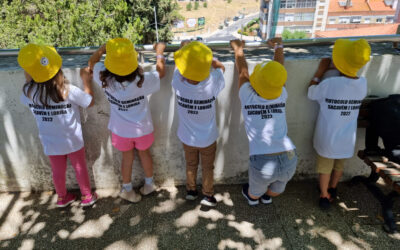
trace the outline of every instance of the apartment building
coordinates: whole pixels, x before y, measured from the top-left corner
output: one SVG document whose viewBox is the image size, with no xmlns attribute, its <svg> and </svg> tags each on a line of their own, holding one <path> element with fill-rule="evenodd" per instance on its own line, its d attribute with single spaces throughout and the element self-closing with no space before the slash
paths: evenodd
<svg viewBox="0 0 400 250">
<path fill-rule="evenodd" d="M 280 5 L 278 21 L 276 29 L 276 36 L 282 34 L 283 30 L 287 29 L 292 31 L 297 30 L 308 32 L 309 37 L 315 37 L 316 33 L 333 30 L 352 29 L 363 28 L 381 24 L 389 24 L 394 22 L 395 12 L 399 0 L 281 0 Z M 260 22 L 261 34 L 264 39 L 268 36 L 268 18 L 272 21 L 273 12 L 269 10 L 275 0 L 261 0 L 260 11 Z"/>
<path fill-rule="evenodd" d="M 394 21 L 395 11 L 396 13 L 397 0 L 330 0 L 328 15 L 328 18 L 325 29 L 327 31 L 332 30 L 353 29 L 370 27 L 385 24 L 392 24 Z"/>
<path fill-rule="evenodd" d="M 277 25 L 276 30 L 276 36 L 282 34 L 283 30 L 286 29 L 293 31 L 298 30 L 307 32 L 310 37 L 318 30 L 322 30 L 325 26 L 327 14 L 328 14 L 329 0 L 281 0 Z M 273 5 L 273 0 L 261 0 L 260 11 L 260 22 L 261 34 L 264 39 L 268 36 L 268 18 L 272 19 L 272 12 L 269 7 Z"/>
</svg>

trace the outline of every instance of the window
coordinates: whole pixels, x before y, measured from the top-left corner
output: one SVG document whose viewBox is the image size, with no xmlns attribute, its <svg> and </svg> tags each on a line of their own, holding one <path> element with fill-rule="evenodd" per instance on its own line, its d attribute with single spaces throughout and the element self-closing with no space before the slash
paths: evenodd
<svg viewBox="0 0 400 250">
<path fill-rule="evenodd" d="M 364 18 L 364 22 L 365 24 L 369 24 L 370 22 L 370 18 Z"/>
<path fill-rule="evenodd" d="M 329 18 L 329 24 L 335 24 L 336 22 L 336 18 Z"/>
<path fill-rule="evenodd" d="M 282 9 L 299 8 L 315 8 L 316 4 L 316 0 L 281 0 L 280 4 L 280 8 Z"/>
<path fill-rule="evenodd" d="M 313 21 L 314 19 L 314 13 L 296 13 L 294 19 L 294 21 Z"/>
<path fill-rule="evenodd" d="M 393 23 L 394 21 L 394 16 L 387 16 L 386 19 L 386 23 Z"/>
<path fill-rule="evenodd" d="M 376 18 L 376 23 L 382 23 L 383 19 L 384 18 Z"/>
<path fill-rule="evenodd" d="M 350 23 L 350 18 L 348 17 L 339 17 L 339 23 L 342 24 L 346 24 Z"/>
<path fill-rule="evenodd" d="M 286 13 L 285 16 L 284 21 L 287 22 L 293 22 L 294 20 L 294 14 L 290 14 Z"/>
<path fill-rule="evenodd" d="M 352 16 L 350 19 L 350 23 L 361 23 L 361 16 Z"/>
</svg>

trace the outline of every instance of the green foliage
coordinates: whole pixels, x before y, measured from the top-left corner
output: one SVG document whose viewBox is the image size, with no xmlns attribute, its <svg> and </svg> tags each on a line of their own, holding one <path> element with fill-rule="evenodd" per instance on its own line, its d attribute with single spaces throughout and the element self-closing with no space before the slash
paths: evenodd
<svg viewBox="0 0 400 250">
<path fill-rule="evenodd" d="M 0 1 L 0 48 L 19 48 L 30 42 L 63 47 L 84 46 L 97 46 L 103 44 L 109 39 L 117 37 L 126 37 L 136 43 L 152 43 L 156 36 L 155 32 L 153 2 L 146 0 L 90 0 L 86 1 L 76 0 L 15 0 L 13 1 Z M 177 11 L 179 6 L 173 1 L 167 0 L 153 1 L 156 5 L 160 40 L 165 41 L 171 41 L 173 36 L 171 28 L 174 21 L 181 18 Z"/>
<path fill-rule="evenodd" d="M 292 32 L 289 30 L 285 29 L 282 33 L 282 38 L 283 40 L 294 39 L 302 39 L 307 38 L 307 33 L 304 31 L 296 31 Z"/>
<path fill-rule="evenodd" d="M 207 8 L 208 6 L 207 2 L 204 2 L 203 5 L 204 8 Z"/>
<path fill-rule="evenodd" d="M 195 2 L 194 6 L 194 10 L 198 10 L 199 6 L 199 2 Z"/>
<path fill-rule="evenodd" d="M 231 0 L 227 0 L 227 3 L 231 3 L 233 1 Z"/>
<path fill-rule="evenodd" d="M 192 7 L 192 5 L 190 1 L 186 6 L 186 10 L 189 11 L 191 11 Z"/>
</svg>

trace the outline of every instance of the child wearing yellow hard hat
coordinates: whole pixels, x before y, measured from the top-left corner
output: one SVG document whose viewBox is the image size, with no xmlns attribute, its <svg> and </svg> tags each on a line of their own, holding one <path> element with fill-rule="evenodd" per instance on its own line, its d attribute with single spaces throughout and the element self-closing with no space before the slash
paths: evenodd
<svg viewBox="0 0 400 250">
<path fill-rule="evenodd" d="M 143 68 L 138 63 L 137 53 L 132 42 L 125 38 L 115 38 L 110 40 L 96 51 L 91 57 L 89 61 L 89 66 L 93 71 L 93 79 L 102 88 L 107 99 L 110 104 L 111 111 L 108 128 L 111 132 L 112 145 L 117 149 L 122 152 L 122 159 L 121 170 L 123 183 L 119 196 L 122 198 L 131 202 L 139 202 L 142 196 L 133 190 L 131 181 L 132 171 L 132 166 L 134 158 L 134 149 L 136 148 L 144 170 L 145 176 L 145 184 L 140 189 L 141 195 L 148 195 L 156 190 L 153 180 L 153 166 L 152 157 L 149 149 L 154 141 L 153 126 L 148 100 L 148 96 L 160 89 L 160 80 L 165 74 L 165 59 L 163 55 L 165 47 L 164 43 L 157 43 L 155 46 L 157 62 L 156 67 L 156 71 L 148 72 L 143 72 Z M 104 63 L 100 61 L 104 53 L 106 53 Z"/>
<path fill-rule="evenodd" d="M 357 76 L 357 72 L 370 60 L 371 49 L 366 40 L 362 39 L 354 41 L 347 39 L 338 39 L 333 46 L 332 59 L 326 58 L 322 59 L 318 69 L 310 83 L 308 90 L 308 98 L 319 103 L 320 109 L 314 133 L 314 139 L 313 144 L 317 154 L 317 171 L 319 175 L 319 183 L 320 193 L 319 206 L 323 209 L 328 209 L 332 201 L 336 198 L 337 192 L 337 185 L 343 173 L 344 164 L 346 158 L 351 158 L 354 153 L 357 125 L 357 119 L 361 103 L 367 94 L 367 82 L 366 78 Z M 320 80 L 328 70 L 332 61 L 335 68 L 340 72 L 339 76 L 334 76 Z"/>
<path fill-rule="evenodd" d="M 277 196 L 284 192 L 287 182 L 291 179 L 295 172 L 297 163 L 297 155 L 295 150 L 295 146 L 287 135 L 286 110 L 286 101 L 288 96 L 285 84 L 287 77 L 287 72 L 283 65 L 284 61 L 282 38 L 273 38 L 267 43 L 275 49 L 274 60 L 267 63 L 261 63 L 256 65 L 251 75 L 249 73 L 243 50 L 245 45 L 244 41 L 234 40 L 230 42 L 235 54 L 235 61 L 236 67 L 239 73 L 239 98 L 241 102 L 242 112 L 245 127 L 249 142 L 249 150 L 250 158 L 248 174 L 250 181 L 242 186 L 242 193 L 251 207 L 260 203 L 267 204 L 272 202 L 272 197 Z"/>
<path fill-rule="evenodd" d="M 180 49 L 174 53 L 174 57 L 176 68 L 173 76 L 172 85 L 175 91 L 177 103 L 177 108 L 179 119 L 179 124 L 177 134 L 183 145 L 186 163 L 186 187 L 187 191 L 186 200 L 197 200 L 198 194 L 196 187 L 196 180 L 199 161 L 201 158 L 202 172 L 202 192 L 204 196 L 201 202 L 202 205 L 209 206 L 216 206 L 217 202 L 214 196 L 214 190 L 213 186 L 214 176 L 214 163 L 216 151 L 216 141 L 218 137 L 218 132 L 216 124 L 215 102 L 218 95 L 224 87 L 225 83 L 223 75 L 225 68 L 218 60 L 214 58 L 211 49 L 199 42 L 196 41 L 192 42 L 182 42 Z"/>
<path fill-rule="evenodd" d="M 24 69 L 26 81 L 21 97 L 21 101 L 25 106 L 29 107 L 36 120 L 39 132 L 39 136 L 45 153 L 49 158 L 51 164 L 53 181 L 58 197 L 56 207 L 65 207 L 76 200 L 76 195 L 67 192 L 65 183 L 66 179 L 67 159 L 68 157 L 75 171 L 76 177 L 79 184 L 82 197 L 81 206 L 92 206 L 96 201 L 97 197 L 96 193 L 92 193 L 90 183 L 85 157 L 85 152 L 80 119 L 79 107 L 87 108 L 93 104 L 93 97 L 91 85 L 91 76 L 88 68 L 81 70 L 81 76 L 83 81 L 85 92 L 67 81 L 61 69 L 62 63 L 62 59 L 53 47 L 34 44 L 28 44 L 19 51 L 18 58 L 18 63 Z"/>
</svg>

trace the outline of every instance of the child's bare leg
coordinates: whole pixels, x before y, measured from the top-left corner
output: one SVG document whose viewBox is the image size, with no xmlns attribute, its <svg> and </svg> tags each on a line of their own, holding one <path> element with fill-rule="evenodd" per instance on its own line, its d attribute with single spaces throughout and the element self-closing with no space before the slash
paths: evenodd
<svg viewBox="0 0 400 250">
<path fill-rule="evenodd" d="M 320 197 L 329 198 L 330 196 L 328 192 L 328 188 L 330 180 L 331 174 L 321 174 L 320 172 L 319 177 L 319 182 L 320 192 Z"/>
<path fill-rule="evenodd" d="M 330 178 L 329 188 L 336 188 L 338 183 L 341 178 L 343 174 L 343 171 L 341 171 L 333 170 Z"/>
<path fill-rule="evenodd" d="M 151 154 L 149 149 L 145 149 L 147 150 L 138 150 L 139 157 L 143 168 L 144 169 L 144 173 L 147 178 L 153 177 L 153 163 Z"/>
<path fill-rule="evenodd" d="M 134 158 L 134 151 L 133 149 L 131 150 L 122 152 L 122 160 L 121 169 L 123 184 L 126 184 L 131 183 L 132 170 L 132 166 Z"/>
</svg>

